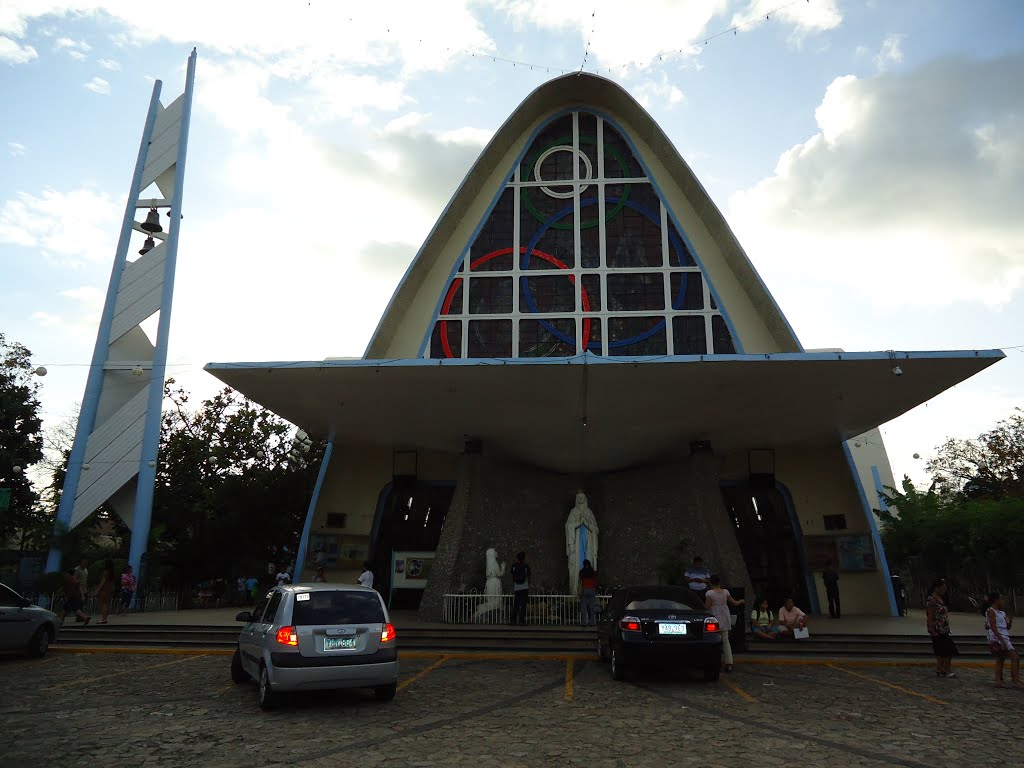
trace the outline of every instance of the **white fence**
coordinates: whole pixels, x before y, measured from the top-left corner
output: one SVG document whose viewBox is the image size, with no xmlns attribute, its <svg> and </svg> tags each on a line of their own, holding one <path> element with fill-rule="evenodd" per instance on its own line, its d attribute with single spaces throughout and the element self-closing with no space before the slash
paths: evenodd
<svg viewBox="0 0 1024 768">
<path fill-rule="evenodd" d="M 444 594 L 443 621 L 447 623 L 497 625 L 511 623 L 515 596 L 511 594 L 491 596 L 480 593 Z M 580 597 L 571 595 L 538 593 L 531 589 L 527 602 L 527 624 L 542 626 L 581 624 Z M 611 595 L 597 595 L 596 602 L 598 610 L 604 610 Z"/>
<path fill-rule="evenodd" d="M 111 615 L 160 611 L 178 611 L 182 596 L 177 592 L 154 592 L 144 593 L 142 600 L 135 600 L 135 605 L 128 609 L 123 608 L 120 592 L 116 592 L 112 601 Z M 58 611 L 64 606 L 65 598 L 62 591 L 51 595 L 39 595 L 37 605 L 51 610 Z M 97 618 L 101 613 L 101 608 L 97 594 L 91 594 L 85 599 L 83 607 L 84 612 Z"/>
</svg>

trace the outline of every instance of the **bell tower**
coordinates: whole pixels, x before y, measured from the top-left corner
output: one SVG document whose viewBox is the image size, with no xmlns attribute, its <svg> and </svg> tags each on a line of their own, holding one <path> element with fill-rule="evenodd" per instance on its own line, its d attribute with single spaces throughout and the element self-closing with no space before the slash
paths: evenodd
<svg viewBox="0 0 1024 768">
<path fill-rule="evenodd" d="M 144 127 L 88 376 L 55 524 L 55 531 L 73 529 L 104 503 L 117 512 L 132 531 L 129 560 L 141 584 L 144 577 L 155 478 L 178 241 L 182 215 L 183 184 L 197 53 L 194 48 L 188 60 L 184 92 L 166 106 L 160 100 L 162 81 L 155 81 Z M 61 569 L 61 551 L 52 545 L 47 561 L 47 572 Z M 155 340 L 151 340 L 140 324 L 158 314 Z"/>
</svg>

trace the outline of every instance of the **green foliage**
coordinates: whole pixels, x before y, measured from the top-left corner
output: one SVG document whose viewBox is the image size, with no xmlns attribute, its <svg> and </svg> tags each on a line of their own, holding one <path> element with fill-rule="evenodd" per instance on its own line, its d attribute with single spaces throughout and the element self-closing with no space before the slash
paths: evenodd
<svg viewBox="0 0 1024 768">
<path fill-rule="evenodd" d="M 1024 586 L 1024 497 L 1018 496 L 999 499 L 984 498 L 972 499 L 963 494 L 939 494 L 934 486 L 926 492 L 920 491 L 905 477 L 902 493 L 890 488 L 886 501 L 898 511 L 880 512 L 883 522 L 882 536 L 887 556 L 896 569 L 909 567 L 916 558 L 929 576 L 944 576 L 955 582 L 1002 589 Z"/>
<path fill-rule="evenodd" d="M 164 391 L 172 406 L 164 410 L 152 529 L 160 532 L 150 549 L 147 582 L 158 568 L 167 585 L 187 587 L 205 579 L 255 574 L 264 568 L 273 546 L 287 545 L 293 548 L 298 542 L 324 446 L 296 447 L 292 426 L 269 411 L 226 388 L 191 412 L 188 407 L 189 395 L 169 380 Z"/>
<path fill-rule="evenodd" d="M 937 455 L 926 465 L 940 491 L 946 493 L 962 492 L 973 498 L 987 497 L 997 499 L 1024 496 L 1024 413 L 1017 412 L 975 439 L 951 439 L 937 448 Z"/>
<path fill-rule="evenodd" d="M 0 545 L 9 539 L 17 547 L 24 548 L 28 539 L 36 530 L 45 514 L 37 505 L 38 497 L 25 470 L 42 459 L 41 410 L 38 379 L 34 376 L 30 350 L 16 342 L 8 342 L 4 334 L 0 332 L 0 487 L 12 489 L 10 509 L 0 513 Z M 14 466 L 20 467 L 22 472 L 14 473 Z"/>
</svg>

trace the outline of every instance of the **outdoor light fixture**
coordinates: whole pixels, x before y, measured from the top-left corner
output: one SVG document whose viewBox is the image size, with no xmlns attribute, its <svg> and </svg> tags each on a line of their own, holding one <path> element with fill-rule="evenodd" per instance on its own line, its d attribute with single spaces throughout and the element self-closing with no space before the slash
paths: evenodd
<svg viewBox="0 0 1024 768">
<path fill-rule="evenodd" d="M 913 458 L 916 460 L 921 458 L 920 454 L 916 452 L 913 454 Z"/>
<path fill-rule="evenodd" d="M 892 372 L 895 376 L 902 376 L 903 372 L 900 366 L 898 365 L 897 365 L 893 367 Z"/>
<path fill-rule="evenodd" d="M 46 367 L 40 366 L 34 370 L 34 374 L 40 377 L 46 376 L 48 372 Z"/>
<path fill-rule="evenodd" d="M 83 471 L 87 471 L 91 469 L 91 465 L 87 463 L 85 463 L 81 466 Z"/>
<path fill-rule="evenodd" d="M 156 467 L 156 461 L 152 460 L 151 459 L 148 463 L 148 467 L 152 468 Z"/>
<path fill-rule="evenodd" d="M 266 453 L 262 450 L 258 450 L 256 453 L 256 458 L 261 459 L 265 458 Z"/>
<path fill-rule="evenodd" d="M 131 374 L 136 377 L 140 377 L 144 374 L 144 370 L 142 366 L 137 364 L 131 370 Z"/>
<path fill-rule="evenodd" d="M 140 226 L 145 231 L 153 233 L 163 231 L 159 218 L 159 214 L 156 208 L 151 208 L 145 221 Z"/>
<path fill-rule="evenodd" d="M 142 248 L 138 252 L 140 255 L 144 255 L 155 247 L 155 240 L 151 237 L 147 237 Z"/>
<path fill-rule="evenodd" d="M 12 467 L 12 470 L 15 475 L 18 475 L 22 473 L 22 469 L 20 466 L 16 465 Z"/>
</svg>

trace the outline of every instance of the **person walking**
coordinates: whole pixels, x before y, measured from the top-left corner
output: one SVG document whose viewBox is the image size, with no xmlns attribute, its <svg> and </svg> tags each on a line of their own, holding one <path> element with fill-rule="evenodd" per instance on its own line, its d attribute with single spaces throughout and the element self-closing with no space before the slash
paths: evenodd
<svg viewBox="0 0 1024 768">
<path fill-rule="evenodd" d="M 985 627 L 988 644 L 991 652 L 996 657 L 995 672 L 995 687 L 1000 688 L 1006 687 L 1003 681 L 1003 672 L 1005 661 L 1008 657 L 1011 661 L 1011 684 L 1015 687 L 1020 687 L 1020 657 L 1010 639 L 1009 631 L 1012 626 L 1012 617 L 1006 617 L 1001 593 L 991 591 L 985 602 Z"/>
<path fill-rule="evenodd" d="M 130 563 L 120 577 L 120 597 L 123 610 L 127 612 L 130 606 L 136 590 L 137 582 Z"/>
<path fill-rule="evenodd" d="M 695 556 L 692 565 L 684 572 L 684 578 L 689 588 L 699 596 L 702 602 L 705 600 L 705 594 L 708 588 L 711 574 L 705 566 L 700 556 Z"/>
<path fill-rule="evenodd" d="M 105 561 L 100 583 L 97 592 L 100 614 L 99 624 L 107 624 L 112 605 L 117 578 L 112 561 L 109 559 Z"/>
<path fill-rule="evenodd" d="M 579 572 L 581 616 L 581 625 L 586 626 L 596 626 L 596 609 L 597 573 L 589 559 L 584 559 L 583 566 Z"/>
<path fill-rule="evenodd" d="M 373 588 L 374 578 L 374 573 L 371 564 L 368 562 L 364 562 L 363 565 L 364 570 L 358 578 L 358 583 L 363 586 L 369 588 Z"/>
<path fill-rule="evenodd" d="M 513 602 L 512 624 L 527 624 L 527 610 L 531 572 L 529 566 L 526 562 L 526 552 L 520 551 L 516 556 L 516 562 L 512 564 L 510 570 L 513 580 L 514 604 Z"/>
<path fill-rule="evenodd" d="M 83 606 L 88 597 L 88 586 L 89 574 L 87 562 L 86 558 L 81 558 L 77 567 L 75 567 L 74 572 L 78 582 L 81 598 Z"/>
<path fill-rule="evenodd" d="M 705 594 L 705 608 L 711 612 L 719 623 L 719 630 L 722 640 L 722 660 L 726 673 L 733 671 L 733 657 L 729 635 L 732 627 L 730 606 L 735 607 L 745 605 L 745 600 L 734 600 L 729 591 L 721 586 L 720 577 L 716 574 L 709 577 L 710 587 Z"/>
<path fill-rule="evenodd" d="M 84 613 L 82 595 L 77 576 L 75 574 L 76 569 L 68 568 L 64 580 L 64 589 L 65 599 L 58 614 L 58 621 L 62 626 L 68 610 L 73 612 L 77 620 L 87 625 L 92 618 Z"/>
<path fill-rule="evenodd" d="M 832 619 L 837 619 L 841 618 L 839 586 L 839 576 L 834 567 L 833 561 L 829 558 L 826 562 L 822 575 L 827 596 L 829 613 Z"/>
<path fill-rule="evenodd" d="M 945 597 L 948 588 L 945 579 L 937 579 L 932 585 L 930 594 L 926 604 L 927 630 L 931 638 L 934 653 L 936 657 L 936 672 L 938 677 L 953 678 L 957 677 L 951 669 L 952 658 L 960 654 L 950 635 L 950 629 L 948 617 L 948 609 L 945 602 Z"/>
</svg>

